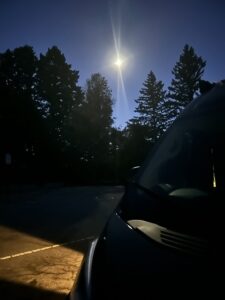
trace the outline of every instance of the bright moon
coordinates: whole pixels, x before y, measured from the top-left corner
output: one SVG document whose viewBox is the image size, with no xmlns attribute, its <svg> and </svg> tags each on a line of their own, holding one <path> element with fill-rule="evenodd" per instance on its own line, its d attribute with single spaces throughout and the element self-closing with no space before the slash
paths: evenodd
<svg viewBox="0 0 225 300">
<path fill-rule="evenodd" d="M 123 64 L 123 60 L 121 58 L 117 58 L 117 59 L 114 64 L 119 68 L 121 68 L 122 64 Z"/>
</svg>

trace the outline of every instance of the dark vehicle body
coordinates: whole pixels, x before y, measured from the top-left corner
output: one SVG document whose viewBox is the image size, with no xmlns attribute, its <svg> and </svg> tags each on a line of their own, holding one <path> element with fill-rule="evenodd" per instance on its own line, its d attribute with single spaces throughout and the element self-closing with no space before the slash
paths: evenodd
<svg viewBox="0 0 225 300">
<path fill-rule="evenodd" d="M 72 290 L 70 297 L 74 299 L 190 299 L 198 298 L 202 299 L 207 296 L 215 298 L 223 297 L 223 281 L 224 263 L 224 211 L 225 187 L 225 83 L 220 83 L 209 92 L 193 101 L 161 139 L 150 156 L 138 171 L 134 179 L 127 186 L 126 191 L 119 205 L 112 215 L 101 234 L 92 244 L 81 271 L 77 287 Z"/>
</svg>

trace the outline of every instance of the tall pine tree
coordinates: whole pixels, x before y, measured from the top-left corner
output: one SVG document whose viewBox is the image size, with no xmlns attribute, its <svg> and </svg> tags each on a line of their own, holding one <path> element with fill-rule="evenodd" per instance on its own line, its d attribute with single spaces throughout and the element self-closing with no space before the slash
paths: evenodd
<svg viewBox="0 0 225 300">
<path fill-rule="evenodd" d="M 150 149 L 158 139 L 164 130 L 164 124 L 165 120 L 164 111 L 164 104 L 166 92 L 163 85 L 162 81 L 158 81 L 153 71 L 150 71 L 140 91 L 140 95 L 136 101 L 137 105 L 135 111 L 138 115 L 131 119 L 128 123 L 126 127 L 123 132 L 126 138 L 123 146 L 121 150 L 122 164 L 124 170 L 129 169 L 134 166 L 142 163 Z"/>
<path fill-rule="evenodd" d="M 146 128 L 147 132 L 146 139 L 150 140 L 153 144 L 157 140 L 162 133 L 164 129 L 164 118 L 163 109 L 165 98 L 166 92 L 163 85 L 162 81 L 157 81 L 155 74 L 151 70 L 147 77 L 148 78 L 144 81 L 143 86 L 140 91 L 140 97 L 134 101 L 138 104 L 135 110 L 138 115 L 130 123 L 138 124 Z"/>
<path fill-rule="evenodd" d="M 188 103 L 190 103 L 197 94 L 199 87 L 199 83 L 202 77 L 206 63 L 201 56 L 196 55 L 194 48 L 186 44 L 181 55 L 180 56 L 179 60 L 175 65 L 172 71 L 174 77 L 168 89 L 169 91 L 167 97 L 168 98 L 167 105 L 167 112 L 168 124 L 172 123 L 174 119 L 178 116 Z"/>
</svg>

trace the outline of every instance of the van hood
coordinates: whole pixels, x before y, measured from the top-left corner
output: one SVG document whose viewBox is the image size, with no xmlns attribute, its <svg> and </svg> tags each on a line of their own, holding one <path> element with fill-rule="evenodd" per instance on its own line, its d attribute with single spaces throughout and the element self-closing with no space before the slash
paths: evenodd
<svg viewBox="0 0 225 300">
<path fill-rule="evenodd" d="M 179 290 L 174 289 L 174 283 L 179 284 L 180 288 L 191 291 L 198 291 L 201 285 L 198 281 L 199 274 L 208 274 L 207 270 L 209 270 L 208 258 L 206 254 L 202 255 L 196 253 L 192 253 L 173 247 L 164 244 L 149 236 L 142 230 L 138 229 L 134 222 L 130 225 L 122 219 L 118 213 L 114 213 L 109 221 L 97 243 L 92 263 L 91 274 L 91 299 L 138 299 L 144 299 L 149 293 L 157 299 L 164 296 L 176 298 L 180 297 Z M 186 280 L 187 274 L 190 274 L 189 280 Z"/>
</svg>

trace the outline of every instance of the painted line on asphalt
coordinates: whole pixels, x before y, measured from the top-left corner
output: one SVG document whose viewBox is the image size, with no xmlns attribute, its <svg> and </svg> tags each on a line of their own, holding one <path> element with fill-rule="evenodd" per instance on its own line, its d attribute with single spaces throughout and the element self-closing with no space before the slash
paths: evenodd
<svg viewBox="0 0 225 300">
<path fill-rule="evenodd" d="M 94 236 L 91 236 L 89 237 L 77 240 L 75 240 L 59 244 L 56 244 L 49 246 L 36 249 L 23 252 L 7 256 L 3 257 L 0 257 L 0 260 L 4 260 L 11 259 L 13 258 L 22 256 L 39 252 L 55 248 L 63 246 L 66 246 L 75 243 L 81 242 L 86 240 L 90 240 L 94 238 Z"/>
</svg>

